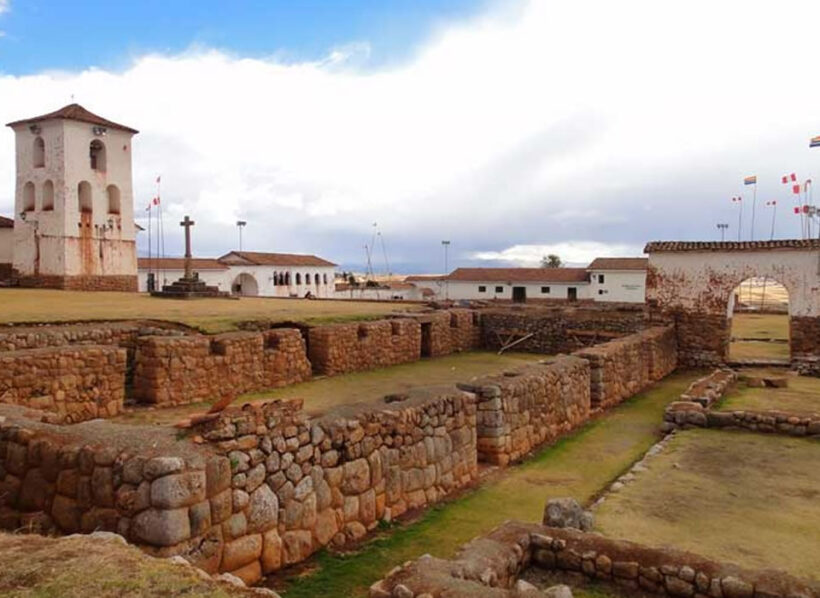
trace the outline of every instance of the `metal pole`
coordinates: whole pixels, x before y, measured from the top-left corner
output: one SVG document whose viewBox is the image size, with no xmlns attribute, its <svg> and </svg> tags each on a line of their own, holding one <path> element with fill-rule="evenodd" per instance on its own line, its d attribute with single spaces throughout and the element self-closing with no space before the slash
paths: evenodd
<svg viewBox="0 0 820 598">
<path fill-rule="evenodd" d="M 449 301 L 449 286 L 448 253 L 448 249 L 450 244 L 450 240 L 442 240 L 442 244 L 444 248 L 444 260 L 445 282 L 445 299 Z"/>
<path fill-rule="evenodd" d="M 247 222 L 242 220 L 240 220 L 235 223 L 237 224 L 239 235 L 239 250 L 241 253 L 243 246 L 242 239 L 242 235 L 243 229 Z"/>
</svg>

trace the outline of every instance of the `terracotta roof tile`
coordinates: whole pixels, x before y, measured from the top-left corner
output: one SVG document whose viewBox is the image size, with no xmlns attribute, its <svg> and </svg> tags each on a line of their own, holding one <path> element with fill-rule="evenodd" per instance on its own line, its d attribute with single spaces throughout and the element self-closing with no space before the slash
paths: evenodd
<svg viewBox="0 0 820 598">
<path fill-rule="evenodd" d="M 513 282 L 556 283 L 562 282 L 575 283 L 588 282 L 588 277 L 586 268 L 457 268 L 446 278 L 451 281 L 488 282 Z"/>
<path fill-rule="evenodd" d="M 411 275 L 405 277 L 404 281 L 409 283 L 416 282 L 426 282 L 444 280 L 445 276 L 443 275 Z"/>
<path fill-rule="evenodd" d="M 291 254 L 237 251 L 232 251 L 217 259 L 224 263 L 239 263 L 244 262 L 250 265 L 296 266 L 333 267 L 337 265 L 314 255 Z M 238 260 L 234 261 L 235 256 Z"/>
<path fill-rule="evenodd" d="M 138 269 L 143 270 L 155 269 L 160 270 L 184 270 L 185 264 L 185 258 L 177 257 L 165 258 L 138 258 Z M 194 271 L 213 270 L 227 270 L 228 266 L 219 262 L 218 260 L 210 258 L 192 258 L 192 267 Z"/>
<path fill-rule="evenodd" d="M 587 269 L 590 270 L 647 270 L 648 258 L 638 257 L 632 257 L 630 258 L 597 258 L 591 262 Z"/>
<path fill-rule="evenodd" d="M 0 228 L 13 228 L 14 224 L 14 220 L 10 218 L 2 216 L 0 216 Z"/>
<path fill-rule="evenodd" d="M 693 251 L 697 252 L 712 251 L 742 251 L 768 249 L 820 249 L 820 239 L 785 239 L 781 240 L 761 241 L 725 241 L 721 242 L 715 241 L 659 241 L 647 243 L 644 253 L 663 252 L 674 252 Z"/>
<path fill-rule="evenodd" d="M 34 123 L 47 120 L 58 119 L 72 120 L 89 123 L 106 127 L 120 129 L 136 134 L 138 131 L 132 128 L 109 120 L 92 113 L 79 104 L 73 103 L 51 113 L 7 123 L 7 126 L 12 127 L 17 125 Z"/>
</svg>

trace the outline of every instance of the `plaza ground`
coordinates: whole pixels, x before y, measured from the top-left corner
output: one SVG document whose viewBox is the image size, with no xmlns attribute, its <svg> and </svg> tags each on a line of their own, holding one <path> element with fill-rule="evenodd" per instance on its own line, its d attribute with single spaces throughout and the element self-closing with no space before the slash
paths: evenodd
<svg viewBox="0 0 820 598">
<path fill-rule="evenodd" d="M 473 351 L 372 370 L 316 379 L 270 391 L 244 395 L 238 398 L 236 403 L 298 398 L 303 400 L 305 411 L 312 415 L 317 415 L 337 406 L 378 401 L 387 395 L 405 392 L 413 388 L 469 382 L 480 376 L 502 372 L 507 369 L 536 362 L 546 356 L 526 353 L 506 353 L 499 355 L 493 352 Z M 172 408 L 150 409 L 138 407 L 111 420 L 132 423 L 147 423 L 172 424 L 194 413 L 205 411 L 209 408 L 208 402 Z"/>
<path fill-rule="evenodd" d="M 775 568 L 798 576 L 820 580 L 820 545 L 817 534 L 820 524 L 820 473 L 816 465 L 820 456 L 820 442 L 812 439 L 706 429 L 693 429 L 677 433 L 660 454 L 648 460 L 648 469 L 617 493 L 609 495 L 596 514 L 596 528 L 607 536 L 626 539 L 654 546 L 672 546 L 719 560 L 727 560 L 749 568 Z"/>
<path fill-rule="evenodd" d="M 328 596 L 366 597 L 369 586 L 395 566 L 426 553 L 441 557 L 452 557 L 459 546 L 477 536 L 484 534 L 506 520 L 541 521 L 544 505 L 550 497 L 573 496 L 586 505 L 645 453 L 660 437 L 659 428 L 665 406 L 678 397 L 701 372 L 687 372 L 672 375 L 551 446 L 544 448 L 524 463 L 499 471 L 475 490 L 458 499 L 439 504 L 424 513 L 413 523 L 399 524 L 366 543 L 357 551 L 344 554 L 321 553 L 302 567 L 289 570 L 271 581 L 285 598 Z"/>
<path fill-rule="evenodd" d="M 717 408 L 722 411 L 749 410 L 757 411 L 776 410 L 800 413 L 820 413 L 820 378 L 795 375 L 784 369 L 741 369 L 740 373 L 747 376 L 760 377 L 770 376 L 779 377 L 786 377 L 788 386 L 784 388 L 749 388 L 743 379 L 739 381 L 729 389 Z"/>
<path fill-rule="evenodd" d="M 732 320 L 730 355 L 731 359 L 789 359 L 790 351 L 788 342 L 789 336 L 789 319 L 787 314 L 770 314 L 734 313 Z"/>
<path fill-rule="evenodd" d="M 259 319 L 275 321 L 296 321 L 310 323 L 323 323 L 377 318 L 395 312 L 421 309 L 419 305 L 348 301 L 261 298 L 244 297 L 238 298 L 180 300 L 156 298 L 144 293 L 95 292 L 65 291 L 58 290 L 6 288 L 0 290 L 0 323 L 86 321 L 124 319 L 153 319 L 179 322 L 211 333 L 233 330 L 238 322 Z"/>
</svg>

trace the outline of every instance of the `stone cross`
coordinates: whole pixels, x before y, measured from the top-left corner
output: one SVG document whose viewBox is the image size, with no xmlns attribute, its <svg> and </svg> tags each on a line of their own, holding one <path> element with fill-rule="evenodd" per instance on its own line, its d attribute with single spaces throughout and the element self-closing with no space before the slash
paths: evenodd
<svg viewBox="0 0 820 598">
<path fill-rule="evenodd" d="M 185 228 L 185 250 L 184 277 L 187 281 L 193 279 L 192 264 L 192 258 L 190 229 L 195 223 L 186 215 L 179 225 Z"/>
</svg>

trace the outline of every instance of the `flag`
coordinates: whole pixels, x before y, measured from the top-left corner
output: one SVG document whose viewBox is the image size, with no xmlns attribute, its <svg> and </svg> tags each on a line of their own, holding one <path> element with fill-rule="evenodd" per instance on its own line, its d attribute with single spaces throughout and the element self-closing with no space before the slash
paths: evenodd
<svg viewBox="0 0 820 598">
<path fill-rule="evenodd" d="M 787 184 L 788 182 L 788 176 L 786 175 L 785 174 L 782 178 L 782 184 Z"/>
<path fill-rule="evenodd" d="M 820 146 L 820 136 L 816 136 L 811 138 L 810 143 L 810 148 L 816 147 Z"/>
<path fill-rule="evenodd" d="M 796 184 L 792 186 L 793 193 L 799 195 L 801 191 L 801 186 L 800 184 Z"/>
<path fill-rule="evenodd" d="M 800 208 L 798 207 L 794 207 L 794 212 L 795 214 L 799 214 L 800 212 Z"/>
<path fill-rule="evenodd" d="M 793 183 L 794 182 L 797 180 L 796 175 L 795 173 L 791 173 L 790 175 L 790 179 Z"/>
<path fill-rule="evenodd" d="M 809 206 L 807 205 L 803 205 L 803 212 L 804 214 L 808 214 L 809 212 Z"/>
<path fill-rule="evenodd" d="M 158 205 L 160 204 L 160 200 L 159 196 L 152 198 L 152 204 L 154 205 Z"/>
<path fill-rule="evenodd" d="M 744 178 L 744 185 L 752 185 L 756 184 L 756 175 L 752 176 L 749 176 Z"/>
</svg>

